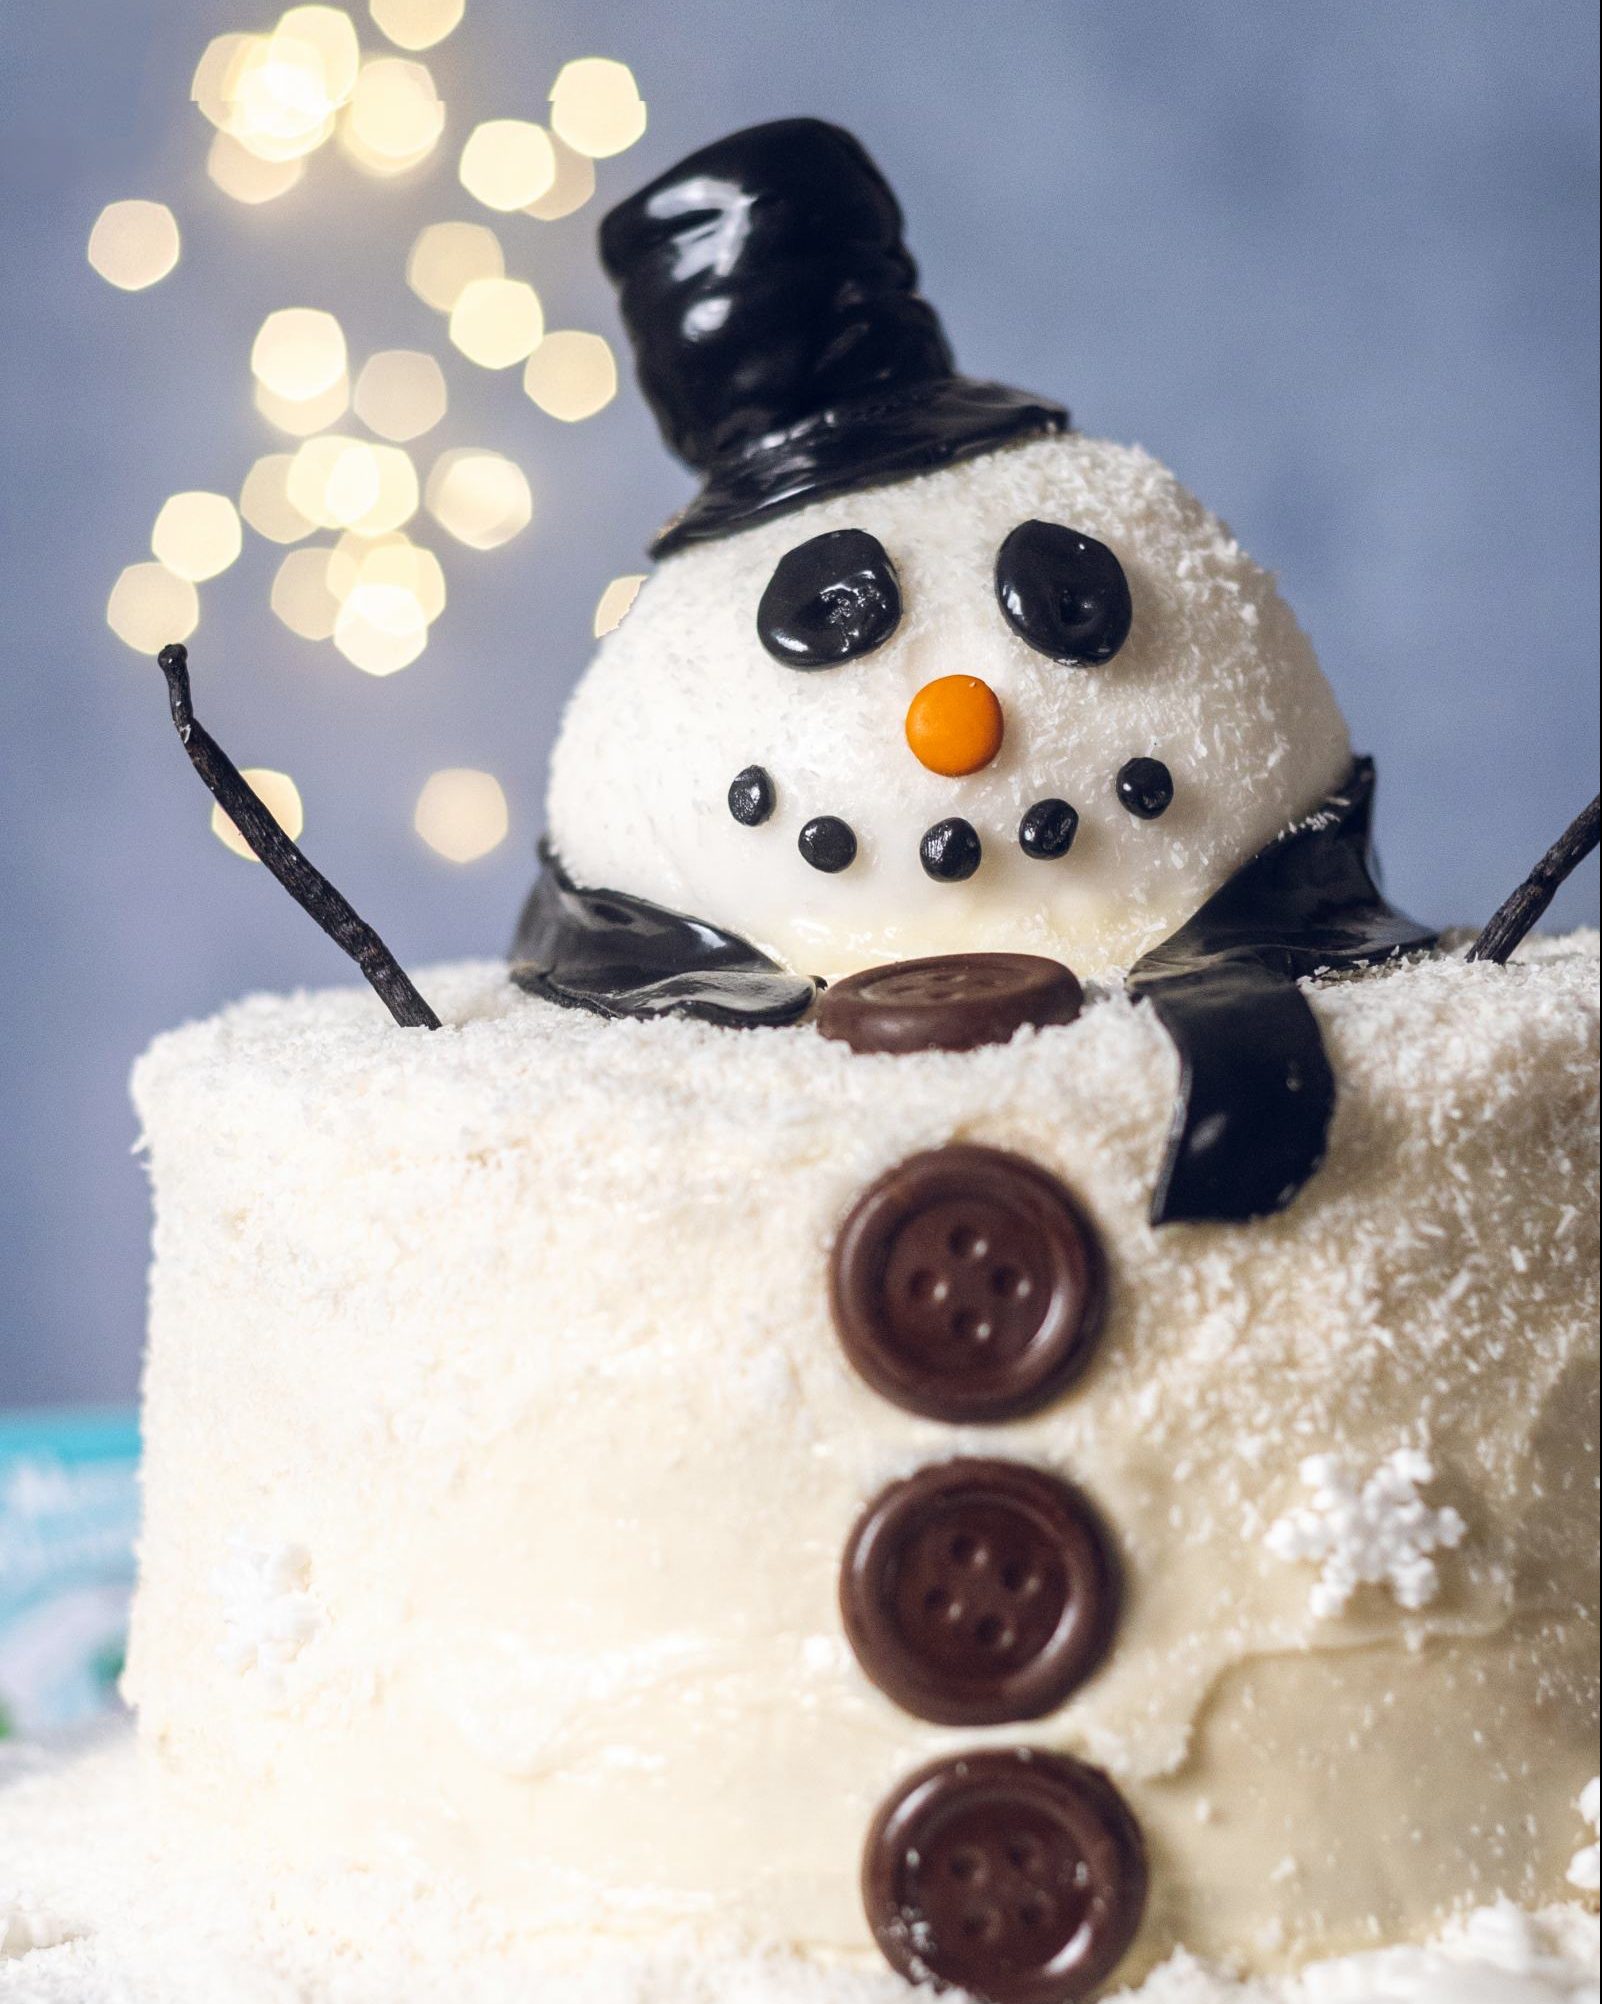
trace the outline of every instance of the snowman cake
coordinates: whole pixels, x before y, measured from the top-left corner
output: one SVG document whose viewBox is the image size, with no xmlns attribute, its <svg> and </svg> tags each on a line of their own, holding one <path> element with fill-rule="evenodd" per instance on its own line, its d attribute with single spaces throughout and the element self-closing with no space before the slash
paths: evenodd
<svg viewBox="0 0 1602 2004">
<path fill-rule="evenodd" d="M 904 247 L 895 198 L 848 134 L 793 120 L 711 145 L 614 211 L 601 232 L 649 402 L 702 488 L 657 542 L 657 569 L 576 689 L 552 764 L 546 852 L 510 958 L 405 977 L 340 900 L 334 925 L 398 1020 L 361 990 L 249 1002 L 158 1041 L 135 1075 L 156 1197 L 142 1571 L 131 1659 L 142 1839 L 186 1867 L 264 1889 L 245 1930 L 263 1998 L 531 1998 L 538 2004 L 881 2004 L 929 1991 L 991 2004 L 1070 2004 L 1094 1996 L 1544 2001 L 1593 1995 L 1597 1603 L 1597 943 L 1584 935 L 1475 959 L 1386 904 L 1367 850 L 1374 779 L 1290 610 L 1225 528 L 1146 452 L 1082 436 L 1055 402 L 961 375 Z M 250 810 L 168 654 L 176 717 L 197 764 L 299 890 L 316 874 Z"/>
</svg>

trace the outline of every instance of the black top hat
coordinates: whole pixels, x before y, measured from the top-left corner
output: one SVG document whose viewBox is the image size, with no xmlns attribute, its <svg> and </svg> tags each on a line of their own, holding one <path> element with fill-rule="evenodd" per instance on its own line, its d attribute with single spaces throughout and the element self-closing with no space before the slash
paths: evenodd
<svg viewBox="0 0 1602 2004">
<path fill-rule="evenodd" d="M 1007 387 L 961 376 L 934 309 L 916 292 L 916 267 L 902 242 L 902 211 L 886 181 L 851 134 L 821 121 L 795 118 L 736 133 L 690 156 L 610 213 L 600 226 L 601 257 L 619 292 L 642 387 L 670 447 L 706 478 L 699 496 L 657 536 L 653 555 L 723 535 L 826 494 L 906 477 L 1024 436 L 1064 430 L 1070 420 L 1062 406 Z"/>
</svg>

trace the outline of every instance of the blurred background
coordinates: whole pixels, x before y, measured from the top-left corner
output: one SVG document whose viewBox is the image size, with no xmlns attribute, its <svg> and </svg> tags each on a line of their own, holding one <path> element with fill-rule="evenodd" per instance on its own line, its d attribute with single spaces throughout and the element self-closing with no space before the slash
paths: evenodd
<svg viewBox="0 0 1602 2004">
<path fill-rule="evenodd" d="M 137 1384 L 147 1216 L 125 1075 L 152 1034 L 251 988 L 346 980 L 349 968 L 266 876 L 208 833 L 208 802 L 174 742 L 150 648 L 191 626 L 199 712 L 241 764 L 261 768 L 318 860 L 407 962 L 502 951 L 531 874 L 549 742 L 610 582 L 638 571 L 647 534 L 688 492 L 633 391 L 593 245 L 600 210 L 689 149 L 742 123 L 813 111 L 857 129 L 901 193 L 926 283 L 968 368 L 1066 398 L 1085 429 L 1150 445 L 1281 575 L 1382 778 L 1380 829 L 1390 888 L 1407 908 L 1439 921 L 1483 919 L 1596 787 L 1597 20 L 1578 0 L 1429 0 L 1287 9 L 1282 0 L 794 0 L 782 8 L 680 0 L 360 0 L 276 21 L 249 0 L 59 1 L 9 10 L 0 96 L 4 460 L 0 680 L 0 1407 L 128 1399 Z M 1595 919 L 1595 862 L 1565 891 L 1553 923 Z"/>
</svg>

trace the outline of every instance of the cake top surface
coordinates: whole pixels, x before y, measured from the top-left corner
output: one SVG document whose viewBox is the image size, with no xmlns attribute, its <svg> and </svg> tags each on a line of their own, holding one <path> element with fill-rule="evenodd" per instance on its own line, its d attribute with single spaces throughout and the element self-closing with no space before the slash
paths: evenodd
<svg viewBox="0 0 1602 2004">
<path fill-rule="evenodd" d="M 159 1094 L 227 1090 L 231 1106 L 246 1111 L 250 1094 L 302 1099 L 329 1110 L 328 1128 L 337 1128 L 339 1107 L 361 1104 L 376 1118 L 454 1147 L 458 1122 L 430 1130 L 428 1121 L 446 1093 L 458 1114 L 470 1103 L 479 1117 L 520 1131 L 558 1095 L 567 1119 L 603 1118 L 620 1096 L 636 1107 L 651 1099 L 674 1113 L 701 1096 L 744 1111 L 754 1132 L 796 1098 L 819 1092 L 912 1106 L 946 1082 L 966 1079 L 977 1102 L 1019 1081 L 1048 1080 L 1070 1066 L 1075 1082 L 1114 1101 L 1145 1078 L 1170 1085 L 1175 1061 L 1149 1007 L 1118 990 L 1090 989 L 1084 1014 L 1074 1024 L 1019 1032 L 1011 1042 L 976 1051 L 863 1056 L 803 1025 L 769 1033 L 736 1033 L 681 1017 L 611 1020 L 542 1003 L 513 986 L 500 962 L 470 961 L 427 969 L 424 977 L 445 1021 L 442 1031 L 426 1038 L 399 1031 L 370 992 L 358 986 L 249 997 L 207 1019 L 161 1035 L 137 1066 L 134 1091 L 142 1107 Z M 1386 1080 L 1432 1063 L 1443 1110 L 1480 1091 L 1502 1052 L 1532 1049 L 1596 1013 L 1601 934 L 1590 931 L 1532 939 L 1508 967 L 1464 961 L 1459 952 L 1411 958 L 1346 978 L 1303 984 L 1323 1023 L 1339 1036 L 1345 1077 L 1354 1096 L 1382 1089 Z"/>
</svg>

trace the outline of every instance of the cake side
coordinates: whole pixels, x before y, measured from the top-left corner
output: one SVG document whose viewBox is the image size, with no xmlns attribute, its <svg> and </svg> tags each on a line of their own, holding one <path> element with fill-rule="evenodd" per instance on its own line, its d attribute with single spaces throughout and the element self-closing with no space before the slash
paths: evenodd
<svg viewBox="0 0 1602 2004">
<path fill-rule="evenodd" d="M 1566 1893 L 1577 1795 L 1594 1770 L 1596 940 L 1547 941 L 1509 970 L 1431 960 L 1316 989 L 1313 1000 L 1344 1085 L 1329 1164 L 1288 1213 L 1250 1228 L 1149 1228 L 1144 1207 L 1174 1091 L 1174 1057 L 1146 1009 L 1106 997 L 1076 1023 L 972 1054 L 862 1059 L 805 1029 L 743 1038 L 687 1023 L 611 1024 L 533 1004 L 487 967 L 431 975 L 448 1029 L 427 1040 L 395 1034 L 360 994 L 253 1002 L 158 1043 L 136 1078 L 156 1188 L 146 1532 L 129 1686 L 164 1784 L 223 1823 L 247 1791 L 268 1852 L 422 1861 L 505 1903 L 526 1925 L 645 1937 L 689 1923 L 854 1961 L 872 1952 L 855 1885 L 863 1836 L 882 1797 L 931 1756 L 1020 1742 L 1091 1758 L 1117 1779 L 1152 1848 L 1154 1899 L 1131 1974 L 1183 1944 L 1267 1970 L 1378 1941 L 1420 1940 L 1457 1906 L 1506 1896 L 1535 1907 Z M 1109 1318 L 1089 1374 L 1036 1418 L 954 1430 L 890 1408 L 847 1368 L 827 1313 L 829 1249 L 853 1200 L 897 1161 L 958 1139 L 1013 1151 L 1059 1176 L 1089 1213 L 1109 1260 Z M 961 1732 L 911 1721 L 868 1683 L 843 1640 L 835 1592 L 841 1552 L 865 1503 L 895 1477 L 966 1452 L 1058 1472 L 1087 1493 L 1116 1541 L 1127 1599 L 1106 1665 L 1065 1707 L 1032 1725 Z M 1342 1598 L 1353 1549 L 1302 1468 L 1363 1489 L 1402 1455 L 1429 1457 L 1414 1492 L 1437 1543 L 1393 1539 L 1406 1499 L 1380 1484 L 1371 1506 L 1382 1577 Z"/>
</svg>

